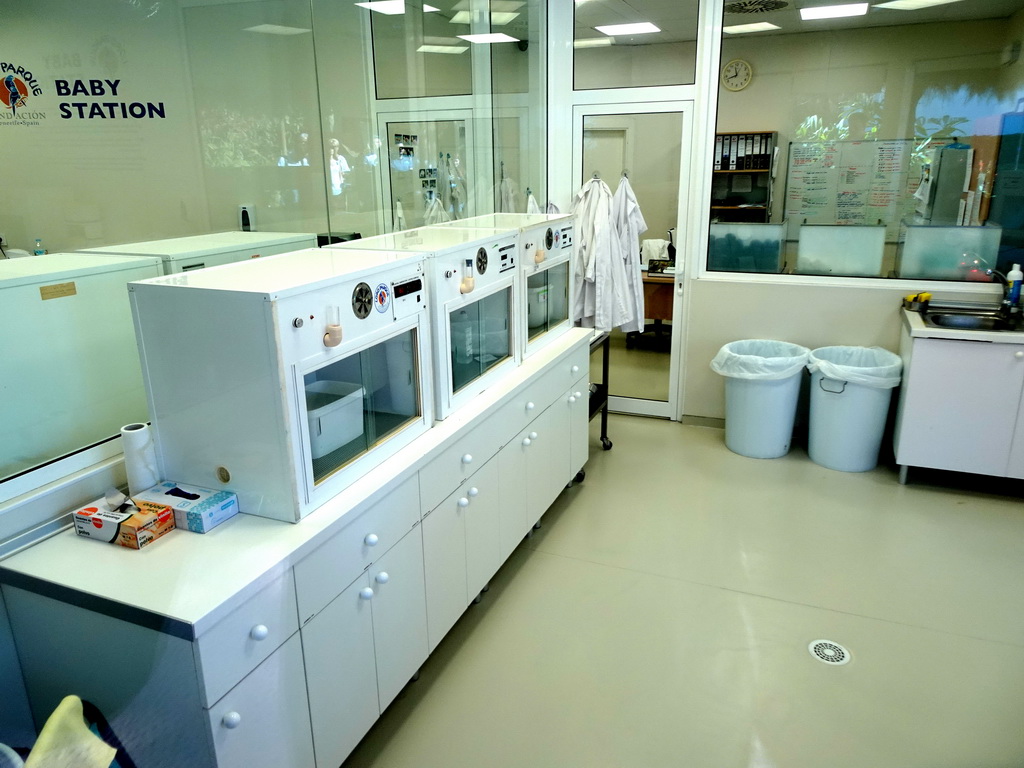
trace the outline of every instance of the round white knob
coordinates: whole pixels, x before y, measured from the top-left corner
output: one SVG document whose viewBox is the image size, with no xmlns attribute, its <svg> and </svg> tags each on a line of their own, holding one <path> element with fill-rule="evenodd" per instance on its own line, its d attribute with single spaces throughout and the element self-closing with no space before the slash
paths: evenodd
<svg viewBox="0 0 1024 768">
<path fill-rule="evenodd" d="M 375 577 L 375 582 L 382 584 L 386 584 L 389 580 L 389 574 L 384 571 L 380 571 Z"/>
<path fill-rule="evenodd" d="M 267 638 L 269 634 L 269 630 L 267 626 L 262 624 L 258 624 L 252 628 L 249 634 L 252 639 L 257 641 L 261 641 Z"/>
<path fill-rule="evenodd" d="M 529 438 L 532 440 L 536 440 L 538 436 L 536 432 L 532 432 L 530 433 L 529 434 Z"/>
<path fill-rule="evenodd" d="M 461 497 L 457 502 L 457 505 L 462 508 L 467 507 L 470 503 L 469 499 L 465 497 Z"/>
<path fill-rule="evenodd" d="M 568 399 L 568 402 L 571 404 L 576 402 L 576 397 L 572 395 L 570 395 Z"/>
<path fill-rule="evenodd" d="M 462 456 L 461 460 L 463 464 L 468 464 L 472 463 L 473 459 L 472 455 L 468 453 Z"/>
<path fill-rule="evenodd" d="M 1017 351 L 1014 355 L 1016 359 L 1024 359 L 1024 351 Z"/>
<path fill-rule="evenodd" d="M 237 712 L 233 711 L 225 714 L 222 719 L 222 724 L 225 728 L 232 729 L 237 728 L 241 721 L 241 715 Z"/>
<path fill-rule="evenodd" d="M 578 391 L 574 393 L 574 396 L 578 399 L 580 399 L 582 397 L 582 393 Z"/>
<path fill-rule="evenodd" d="M 371 533 L 366 535 L 364 539 L 364 543 L 368 546 L 376 546 L 379 542 L 379 537 L 375 534 Z"/>
<path fill-rule="evenodd" d="M 525 437 L 522 442 L 522 445 L 527 447 L 531 445 L 532 443 L 531 439 L 529 437 Z"/>
<path fill-rule="evenodd" d="M 472 498 L 472 497 L 476 497 L 479 493 L 478 487 L 477 489 L 476 487 L 472 487 L 467 491 L 467 495 Z"/>
<path fill-rule="evenodd" d="M 535 404 L 531 401 L 526 404 L 526 409 L 527 411 L 531 411 L 535 409 Z"/>
<path fill-rule="evenodd" d="M 374 592 L 372 588 L 368 587 L 363 587 L 365 588 L 361 589 L 359 595 L 361 599 L 366 600 L 370 600 L 374 596 Z"/>
<path fill-rule="evenodd" d="M 580 369 L 578 365 L 573 365 L 571 368 L 571 372 L 574 373 L 578 373 Z"/>
</svg>

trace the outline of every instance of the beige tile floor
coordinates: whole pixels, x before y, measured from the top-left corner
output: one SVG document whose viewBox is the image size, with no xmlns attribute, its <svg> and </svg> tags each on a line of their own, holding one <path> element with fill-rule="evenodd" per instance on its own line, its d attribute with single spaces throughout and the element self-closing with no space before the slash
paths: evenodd
<svg viewBox="0 0 1024 768">
<path fill-rule="evenodd" d="M 611 333 L 610 354 L 610 370 L 611 394 L 615 396 L 664 401 L 668 400 L 670 375 L 670 356 L 667 345 L 660 346 L 649 339 L 631 349 L 626 349 L 626 335 L 616 330 Z M 598 351 L 591 355 L 591 381 L 602 382 L 602 354 Z M 667 328 L 666 333 L 672 332 Z"/>
<path fill-rule="evenodd" d="M 891 468 L 850 475 L 819 468 L 799 448 L 783 459 L 760 461 L 734 455 L 724 448 L 722 431 L 615 415 L 610 422 L 613 451 L 593 445 L 585 482 L 566 491 L 494 580 L 482 603 L 471 608 L 346 763 L 346 768 L 598 768 L 877 768 L 1024 766 L 1024 511 L 1019 484 L 1002 485 L 1002 495 L 950 485 L 946 476 L 900 487 Z M 831 667 L 812 658 L 806 645 L 816 639 L 831 639 L 850 649 L 852 661 Z"/>
</svg>

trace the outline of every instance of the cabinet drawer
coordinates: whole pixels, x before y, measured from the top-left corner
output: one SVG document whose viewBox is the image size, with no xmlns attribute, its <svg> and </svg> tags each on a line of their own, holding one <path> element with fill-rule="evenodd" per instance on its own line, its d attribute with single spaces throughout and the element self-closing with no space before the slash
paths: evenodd
<svg viewBox="0 0 1024 768">
<path fill-rule="evenodd" d="M 486 463 L 511 436 L 501 428 L 500 412 L 486 419 L 482 424 L 469 427 L 444 450 L 420 470 L 420 502 L 423 515 L 435 508 L 461 484 Z"/>
<path fill-rule="evenodd" d="M 296 634 L 209 710 L 208 715 L 218 768 L 251 768 L 255 766 L 288 766 L 292 768 L 313 768 L 314 761 L 300 637 Z"/>
<path fill-rule="evenodd" d="M 284 575 L 252 597 L 196 640 L 195 650 L 205 706 L 209 708 L 298 629 L 293 574 L 289 569 Z"/>
<path fill-rule="evenodd" d="M 512 396 L 499 412 L 498 418 L 508 431 L 505 437 L 505 442 L 514 436 L 554 402 L 566 393 L 582 377 L 588 377 L 589 367 L 589 347 L 582 346 L 529 383 L 524 389 Z"/>
<path fill-rule="evenodd" d="M 410 530 L 419 518 L 419 489 L 416 475 L 412 475 L 392 491 L 359 514 L 338 533 L 294 567 L 300 624 L 305 623 L 334 599 L 365 570 L 368 565 L 386 552 Z"/>
</svg>

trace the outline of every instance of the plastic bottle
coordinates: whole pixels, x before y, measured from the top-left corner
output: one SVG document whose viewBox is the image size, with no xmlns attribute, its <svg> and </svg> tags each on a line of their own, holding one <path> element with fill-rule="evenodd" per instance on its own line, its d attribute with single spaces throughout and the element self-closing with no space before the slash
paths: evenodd
<svg viewBox="0 0 1024 768">
<path fill-rule="evenodd" d="M 42 243 L 41 238 L 36 238 L 34 247 L 33 252 L 34 255 L 44 255 L 46 252 L 44 248 Z"/>
<path fill-rule="evenodd" d="M 1006 275 L 1008 286 L 1008 299 L 1012 307 L 1019 305 L 1024 274 L 1020 269 L 1020 265 L 1015 263 L 1010 271 Z"/>
</svg>

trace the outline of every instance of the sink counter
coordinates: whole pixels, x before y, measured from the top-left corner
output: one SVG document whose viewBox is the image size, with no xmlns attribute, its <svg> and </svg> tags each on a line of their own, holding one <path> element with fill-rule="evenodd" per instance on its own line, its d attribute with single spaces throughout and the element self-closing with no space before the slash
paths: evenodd
<svg viewBox="0 0 1024 768">
<path fill-rule="evenodd" d="M 1014 344 L 1024 344 L 1024 330 L 1010 331 L 1003 331 L 945 328 L 933 327 L 926 325 L 919 312 L 902 309 L 904 328 L 911 338 L 928 338 L 973 341 L 983 341 Z"/>
</svg>

